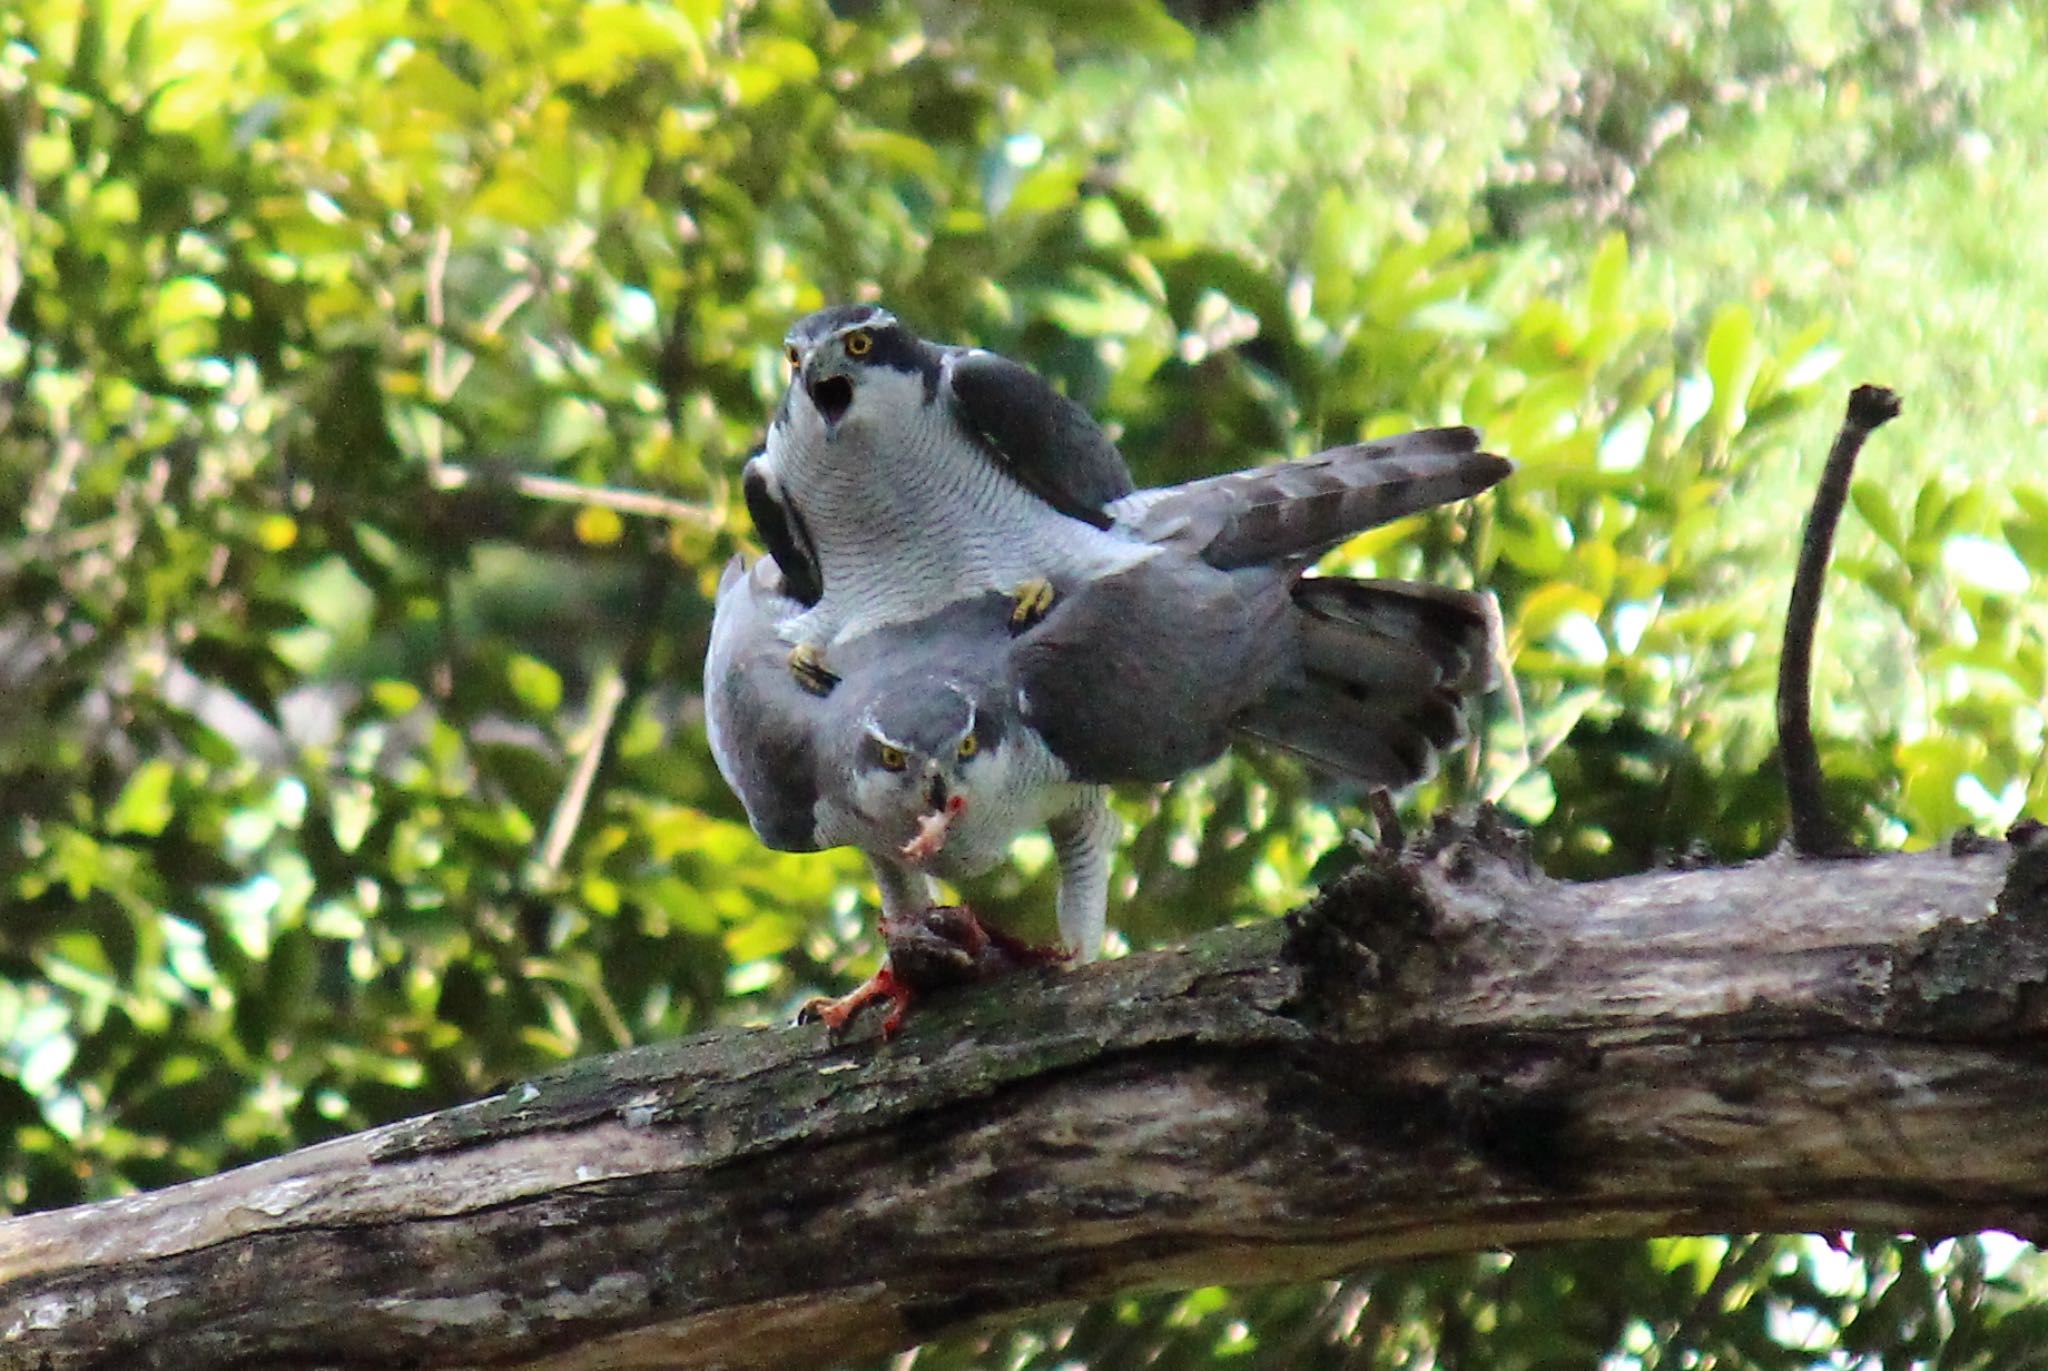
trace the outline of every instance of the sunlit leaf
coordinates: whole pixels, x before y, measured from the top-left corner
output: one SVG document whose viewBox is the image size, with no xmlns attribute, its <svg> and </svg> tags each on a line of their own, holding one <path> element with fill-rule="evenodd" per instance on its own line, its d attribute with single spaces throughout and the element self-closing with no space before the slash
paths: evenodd
<svg viewBox="0 0 2048 1371">
<path fill-rule="evenodd" d="M 578 510 L 575 522 L 577 536 L 582 543 L 602 547 L 616 542 L 624 535 L 624 521 L 615 511 L 603 506 L 590 505 Z"/>
<path fill-rule="evenodd" d="M 1714 404 L 1728 429 L 1739 429 L 1746 420 L 1748 394 L 1760 357 L 1753 316 L 1746 306 L 1730 304 L 1717 313 L 1709 330 L 1703 352 L 1706 374 L 1713 386 Z"/>
<path fill-rule="evenodd" d="M 114 834 L 136 834 L 152 836 L 162 833 L 174 813 L 171 792 L 176 770 L 168 759 L 156 759 L 144 764 L 131 776 L 106 817 L 107 831 Z"/>
</svg>

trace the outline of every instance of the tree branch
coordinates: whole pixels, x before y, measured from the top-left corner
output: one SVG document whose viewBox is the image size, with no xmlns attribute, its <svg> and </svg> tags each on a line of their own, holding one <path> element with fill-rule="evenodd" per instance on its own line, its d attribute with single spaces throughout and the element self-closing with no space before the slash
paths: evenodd
<svg viewBox="0 0 2048 1371">
<path fill-rule="evenodd" d="M 1901 413 L 1901 401 L 1894 391 L 1862 384 L 1851 392 L 1844 421 L 1827 460 L 1806 526 L 1789 601 L 1779 675 L 1777 706 L 1781 758 L 1787 785 L 1793 844 L 1797 852 L 1814 856 L 1840 854 L 1848 847 L 1825 807 L 1822 771 L 1811 725 L 1811 676 L 1818 615 L 1835 532 L 1849 493 L 1855 461 L 1870 433 Z"/>
<path fill-rule="evenodd" d="M 447 491 L 462 490 L 474 484 L 501 481 L 526 498 L 576 506 L 607 508 L 619 513 L 664 520 L 701 528 L 717 528 L 719 517 L 715 509 L 633 489 L 594 486 L 532 472 L 482 473 L 470 468 L 444 462 L 433 470 L 431 478 L 436 489 Z"/>
<path fill-rule="evenodd" d="M 835 1363 L 1121 1290 L 1311 1278 L 1376 1260 L 1577 1237 L 1806 1228 L 2048 1233 L 2048 829 L 2015 830 L 2015 844 L 1879 857 L 1850 867 L 1783 856 L 1748 866 L 1563 886 L 1534 874 L 1507 835 L 1485 825 L 1401 858 L 1378 856 L 1287 920 L 1220 932 L 1168 951 L 937 996 L 892 1043 L 832 1043 L 821 1028 L 719 1032 L 588 1061 L 477 1104 L 375 1130 L 150 1195 L 0 1223 L 0 1365 L 42 1368 L 411 1367 L 761 1367 Z"/>
</svg>

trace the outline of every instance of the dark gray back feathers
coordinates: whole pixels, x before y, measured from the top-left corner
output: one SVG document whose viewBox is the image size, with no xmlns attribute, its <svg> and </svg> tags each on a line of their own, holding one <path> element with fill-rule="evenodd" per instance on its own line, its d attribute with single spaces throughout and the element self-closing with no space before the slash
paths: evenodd
<svg viewBox="0 0 2048 1371">
<path fill-rule="evenodd" d="M 1113 522 L 1104 507 L 1135 489 L 1122 455 L 1088 412 L 1028 368 L 992 353 L 957 351 L 951 355 L 947 376 L 961 428 L 1008 475 L 1061 513 L 1105 529 Z"/>
</svg>

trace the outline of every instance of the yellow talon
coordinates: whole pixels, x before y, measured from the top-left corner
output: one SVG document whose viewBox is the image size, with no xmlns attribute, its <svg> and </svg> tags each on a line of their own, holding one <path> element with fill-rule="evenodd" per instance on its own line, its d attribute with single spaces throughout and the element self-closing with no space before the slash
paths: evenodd
<svg viewBox="0 0 2048 1371">
<path fill-rule="evenodd" d="M 1052 608 L 1055 598 L 1055 591 L 1050 581 L 1043 578 L 1033 578 L 1018 585 L 1012 592 L 1013 605 L 1010 620 L 1012 632 L 1021 632 L 1040 622 Z"/>
<path fill-rule="evenodd" d="M 824 665 L 822 653 L 815 644 L 801 644 L 791 650 L 787 665 L 801 688 L 819 697 L 828 696 L 841 679 Z"/>
</svg>

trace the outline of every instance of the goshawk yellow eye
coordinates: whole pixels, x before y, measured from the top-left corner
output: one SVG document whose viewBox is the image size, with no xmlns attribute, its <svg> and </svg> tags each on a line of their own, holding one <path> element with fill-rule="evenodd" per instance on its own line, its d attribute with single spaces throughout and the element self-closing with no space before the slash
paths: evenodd
<svg viewBox="0 0 2048 1371">
<path fill-rule="evenodd" d="M 887 770 L 898 773 L 906 769 L 908 759 L 905 752 L 900 748 L 884 743 L 880 749 L 879 758 L 881 765 Z"/>
<path fill-rule="evenodd" d="M 867 355 L 872 349 L 873 341 L 871 334 L 865 330 L 855 330 L 845 336 L 844 343 L 845 351 L 849 356 L 857 358 Z"/>
<path fill-rule="evenodd" d="M 975 756 L 979 750 L 978 738 L 970 732 L 960 740 L 957 750 L 958 757 L 963 760 L 969 759 Z"/>
<path fill-rule="evenodd" d="M 801 367 L 801 356 L 797 347 L 791 346 L 786 349 L 786 357 L 793 370 Z"/>
</svg>

